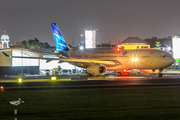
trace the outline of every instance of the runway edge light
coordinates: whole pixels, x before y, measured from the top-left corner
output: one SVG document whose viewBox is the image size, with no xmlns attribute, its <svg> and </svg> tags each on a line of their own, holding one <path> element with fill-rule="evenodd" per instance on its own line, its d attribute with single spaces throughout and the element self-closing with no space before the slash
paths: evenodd
<svg viewBox="0 0 180 120">
<path fill-rule="evenodd" d="M 51 80 L 55 80 L 53 81 L 57 80 L 57 77 L 55 76 L 53 76 L 52 75 Z"/>
<path fill-rule="evenodd" d="M 2 86 L 0 87 L 1 91 L 4 91 L 4 87 Z"/>
<path fill-rule="evenodd" d="M 22 78 L 18 78 L 18 82 L 21 83 L 22 83 Z"/>
</svg>

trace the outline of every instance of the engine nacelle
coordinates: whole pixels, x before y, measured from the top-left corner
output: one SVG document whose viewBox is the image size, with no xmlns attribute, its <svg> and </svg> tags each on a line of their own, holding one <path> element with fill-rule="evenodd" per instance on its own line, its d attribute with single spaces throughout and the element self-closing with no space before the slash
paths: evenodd
<svg viewBox="0 0 180 120">
<path fill-rule="evenodd" d="M 140 69 L 141 72 L 148 73 L 149 74 L 158 73 L 158 70 L 145 69 Z"/>
<path fill-rule="evenodd" d="M 106 66 L 96 63 L 90 66 L 86 68 L 88 69 L 86 69 L 88 73 L 94 76 L 103 75 L 105 74 L 107 70 Z"/>
</svg>

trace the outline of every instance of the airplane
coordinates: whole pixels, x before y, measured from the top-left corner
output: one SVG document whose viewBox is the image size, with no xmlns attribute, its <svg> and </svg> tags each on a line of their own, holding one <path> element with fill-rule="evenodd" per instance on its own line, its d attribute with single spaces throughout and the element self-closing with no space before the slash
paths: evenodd
<svg viewBox="0 0 180 120">
<path fill-rule="evenodd" d="M 58 58 L 28 57 L 10 56 L 3 52 L 4 55 L 11 58 L 24 58 L 39 59 L 43 59 L 47 60 L 47 62 L 54 60 L 59 60 L 59 63 L 63 62 L 67 62 L 71 64 L 82 68 L 86 68 L 86 72 L 88 73 L 88 76 L 96 76 L 103 75 L 108 71 L 106 70 L 113 71 L 125 71 L 133 69 L 139 69 L 143 72 L 148 72 L 150 69 L 153 73 L 155 70 L 159 70 L 158 77 L 162 77 L 163 73 L 162 75 L 163 68 L 165 68 L 172 65 L 175 61 L 175 59 L 168 53 L 161 50 L 149 48 L 138 48 L 134 50 L 125 50 L 122 48 L 97 48 L 80 50 L 78 49 L 74 49 L 69 46 L 63 36 L 56 23 L 51 23 L 51 26 L 54 39 L 56 48 L 52 53 L 54 53 Z"/>
</svg>

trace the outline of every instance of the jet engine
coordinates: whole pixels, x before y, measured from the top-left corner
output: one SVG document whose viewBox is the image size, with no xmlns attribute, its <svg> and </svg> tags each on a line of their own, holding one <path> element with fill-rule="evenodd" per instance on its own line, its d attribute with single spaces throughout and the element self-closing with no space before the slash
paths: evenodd
<svg viewBox="0 0 180 120">
<path fill-rule="evenodd" d="M 87 67 L 86 71 L 87 69 L 87 73 L 91 74 L 93 76 L 104 75 L 105 74 L 107 70 L 106 66 L 96 63 L 94 64 L 90 65 L 92 66 Z"/>
<path fill-rule="evenodd" d="M 149 74 L 158 73 L 158 70 L 145 69 L 140 69 L 141 72 L 148 73 Z"/>
</svg>

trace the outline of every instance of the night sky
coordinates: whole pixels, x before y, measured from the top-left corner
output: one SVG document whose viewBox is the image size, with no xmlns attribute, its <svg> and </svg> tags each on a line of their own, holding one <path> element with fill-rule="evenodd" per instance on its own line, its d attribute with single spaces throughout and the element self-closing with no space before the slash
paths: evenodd
<svg viewBox="0 0 180 120">
<path fill-rule="evenodd" d="M 50 25 L 53 22 L 57 23 L 66 40 L 71 45 L 74 38 L 74 45 L 77 46 L 81 39 L 80 34 L 84 34 L 84 29 L 97 29 L 97 43 L 103 42 L 104 43 L 109 43 L 110 39 L 114 44 L 125 39 L 130 36 L 137 36 L 143 39 L 147 38 L 156 37 L 161 38 L 169 36 L 180 35 L 180 0 L 0 0 L 0 35 L 4 34 L 4 29 L 10 37 L 10 43 L 13 44 L 17 41 L 32 39 L 37 38 L 42 42 L 47 42 L 54 47 L 54 43 Z"/>
</svg>

